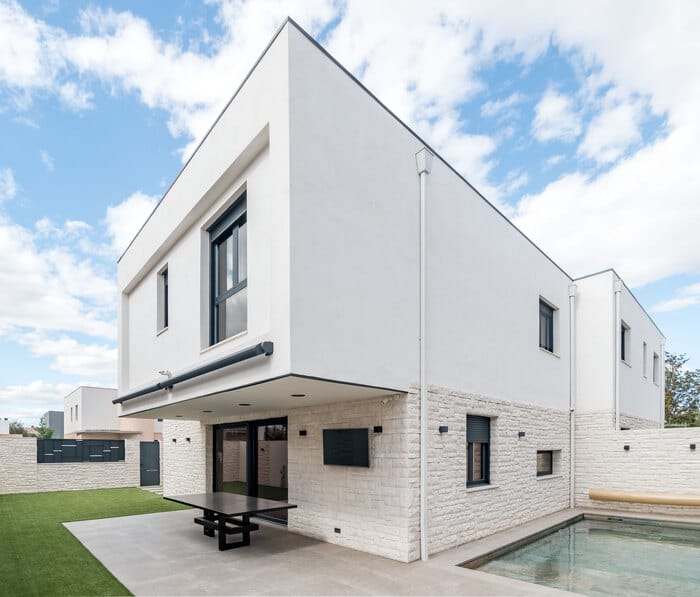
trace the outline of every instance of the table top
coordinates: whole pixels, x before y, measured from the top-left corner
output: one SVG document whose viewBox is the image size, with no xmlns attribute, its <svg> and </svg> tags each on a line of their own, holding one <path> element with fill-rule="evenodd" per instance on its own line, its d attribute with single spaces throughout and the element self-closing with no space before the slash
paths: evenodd
<svg viewBox="0 0 700 597">
<path fill-rule="evenodd" d="M 212 493 L 191 494 L 165 497 L 165 499 L 204 510 L 208 510 L 224 516 L 233 516 L 262 513 L 276 510 L 296 508 L 298 506 L 285 502 L 224 492 L 214 492 Z"/>
</svg>

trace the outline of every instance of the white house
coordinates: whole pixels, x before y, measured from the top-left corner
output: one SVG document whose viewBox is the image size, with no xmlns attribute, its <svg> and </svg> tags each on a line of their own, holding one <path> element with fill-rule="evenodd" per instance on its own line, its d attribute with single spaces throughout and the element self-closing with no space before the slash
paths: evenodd
<svg viewBox="0 0 700 597">
<path fill-rule="evenodd" d="M 112 388 L 85 386 L 80 386 L 64 397 L 63 426 L 63 431 L 60 436 L 69 439 L 137 439 L 145 441 L 151 441 L 155 439 L 161 439 L 162 423 L 152 419 L 126 418 L 119 418 L 118 407 L 112 402 L 117 396 L 117 390 Z"/>
<path fill-rule="evenodd" d="M 9 420 L 6 418 L 0 418 L 0 435 L 8 435 L 9 433 Z"/>
<path fill-rule="evenodd" d="M 659 427 L 663 421 L 663 336 L 612 270 L 574 281 L 413 132 L 292 21 L 286 21 L 119 261 L 119 403 L 123 417 L 164 418 L 164 494 L 222 490 L 287 498 L 299 507 L 289 512 L 289 529 L 406 562 L 573 505 L 575 480 L 570 463 L 575 415 L 580 411 L 599 416 L 611 427 Z M 354 459 L 358 467 L 329 464 Z M 336 435 L 338 429 L 366 430 Z"/>
</svg>

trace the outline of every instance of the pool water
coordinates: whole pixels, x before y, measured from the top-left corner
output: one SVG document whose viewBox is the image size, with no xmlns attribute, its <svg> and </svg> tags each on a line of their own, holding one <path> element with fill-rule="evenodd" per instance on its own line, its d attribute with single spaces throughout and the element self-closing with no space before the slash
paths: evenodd
<svg viewBox="0 0 700 597">
<path fill-rule="evenodd" d="M 684 528 L 620 519 L 592 519 L 586 518 L 562 528 L 478 566 L 478 570 L 592 596 L 607 595 L 661 595 L 667 597 L 700 596 L 700 528 Z"/>
</svg>

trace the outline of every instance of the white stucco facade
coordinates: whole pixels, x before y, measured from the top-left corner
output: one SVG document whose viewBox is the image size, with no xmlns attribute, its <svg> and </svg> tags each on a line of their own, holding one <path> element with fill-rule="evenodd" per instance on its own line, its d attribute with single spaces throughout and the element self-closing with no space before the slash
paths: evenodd
<svg viewBox="0 0 700 597">
<path fill-rule="evenodd" d="M 407 562 L 420 557 L 420 441 L 426 442 L 428 550 L 433 553 L 568 506 L 573 500 L 570 454 L 573 440 L 571 410 L 601 413 L 621 426 L 652 427 L 663 425 L 663 336 L 612 270 L 574 281 L 437 155 L 427 179 L 425 266 L 427 437 L 420 430 L 419 356 L 420 212 L 416 153 L 426 145 L 292 22 L 286 22 L 119 262 L 119 410 L 123 417 L 165 418 L 163 466 L 165 494 L 212 491 L 216 425 L 286 416 L 288 436 L 288 500 L 300 506 L 288 514 L 290 529 Z M 247 326 L 243 332 L 211 346 L 212 280 L 210 229 L 245 194 L 247 235 Z M 337 427 L 370 429 L 370 468 L 359 470 L 323 465 L 322 430 Z M 489 417 L 491 481 L 484 487 L 468 487 L 467 416 Z M 168 327 L 160 330 L 158 275 L 168 267 Z M 553 350 L 541 347 L 540 301 L 552 308 Z M 221 360 L 262 343 L 273 342 L 273 352 L 221 367 Z M 537 451 L 553 452 L 553 474 L 537 477 Z M 626 360 L 620 365 L 617 331 L 622 320 L 629 330 Z M 211 369 L 181 381 L 181 376 L 207 364 Z M 658 377 L 652 380 L 653 354 L 660 356 Z M 648 363 L 642 365 L 643 342 Z"/>
</svg>

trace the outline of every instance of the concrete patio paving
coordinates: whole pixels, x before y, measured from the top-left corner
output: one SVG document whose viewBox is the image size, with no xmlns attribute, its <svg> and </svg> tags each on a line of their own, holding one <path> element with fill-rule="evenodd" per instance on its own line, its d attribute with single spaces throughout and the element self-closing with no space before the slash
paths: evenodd
<svg viewBox="0 0 700 597">
<path fill-rule="evenodd" d="M 289 532 L 283 527 L 262 522 L 260 531 L 253 533 L 249 547 L 223 552 L 218 552 L 216 540 L 205 536 L 192 520 L 200 511 L 185 510 L 172 512 L 65 523 L 66 527 L 135 595 L 276 595 L 280 594 L 319 595 L 572 595 L 558 590 L 457 567 L 444 555 L 429 562 L 403 563 L 322 542 Z"/>
</svg>

